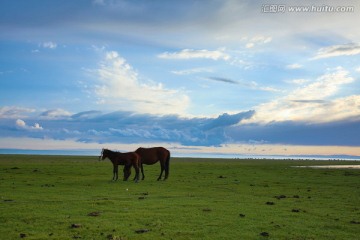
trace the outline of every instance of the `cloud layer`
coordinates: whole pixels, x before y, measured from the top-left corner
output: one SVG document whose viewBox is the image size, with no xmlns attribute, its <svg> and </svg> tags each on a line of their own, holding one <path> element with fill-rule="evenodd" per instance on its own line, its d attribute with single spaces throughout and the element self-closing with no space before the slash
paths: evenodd
<svg viewBox="0 0 360 240">
<path fill-rule="evenodd" d="M 178 52 L 166 52 L 158 55 L 159 58 L 166 59 L 206 59 L 219 60 L 223 60 L 227 61 L 231 58 L 229 54 L 225 53 L 222 49 L 216 50 L 213 51 L 204 49 L 200 50 L 188 49 L 184 49 Z"/>
<path fill-rule="evenodd" d="M 151 145 L 155 143 L 168 145 L 173 144 L 186 147 L 217 147 L 235 144 L 245 144 L 257 146 L 266 144 L 271 145 L 304 145 L 327 146 L 331 145 L 338 146 L 360 146 L 360 141 L 358 137 L 360 126 L 360 119 L 356 118 L 324 123 L 313 123 L 294 121 L 270 122 L 266 124 L 248 123 L 238 123 L 245 122 L 258 114 L 253 111 L 249 111 L 232 114 L 224 114 L 211 118 L 186 118 L 168 114 L 163 116 L 120 111 L 107 113 L 96 111 L 81 112 L 60 118 L 44 118 L 46 111 L 35 117 L 30 117 L 25 120 L 20 119 L 0 118 L 0 138 L 31 138 L 55 140 L 69 140 L 81 143 L 112 144 L 147 144 Z M 303 104 L 322 104 L 321 103 L 300 103 Z M 354 102 L 357 106 L 360 102 Z"/>
<path fill-rule="evenodd" d="M 15 136 L 40 138 L 59 139 L 75 139 L 80 142 L 113 143 L 159 142 L 178 143 L 183 145 L 202 146 L 218 146 L 230 140 L 225 132 L 228 127 L 238 124 L 241 120 L 249 118 L 253 115 L 252 111 L 238 113 L 236 114 L 223 114 L 215 118 L 184 118 L 174 115 L 169 115 L 161 116 L 146 114 L 137 114 L 133 112 L 128 112 L 120 111 L 104 114 L 95 111 L 78 113 L 62 118 L 42 118 L 47 112 L 41 113 L 39 117 L 35 119 L 28 119 L 29 122 L 34 122 L 34 126 L 29 126 L 24 120 L 18 119 L 0 119 L 0 128 L 4 130 L 1 134 L 1 137 L 11 137 Z M 41 121 L 41 126 L 36 122 Z M 30 130 L 42 130 L 40 131 L 28 131 Z"/>
</svg>

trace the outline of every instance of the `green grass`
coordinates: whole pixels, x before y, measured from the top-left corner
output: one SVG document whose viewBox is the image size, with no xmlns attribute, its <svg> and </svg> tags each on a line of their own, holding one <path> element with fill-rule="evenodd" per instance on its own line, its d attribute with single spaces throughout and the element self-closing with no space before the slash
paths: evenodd
<svg viewBox="0 0 360 240">
<path fill-rule="evenodd" d="M 360 170 L 342 169 L 316 169 L 291 167 L 297 165 L 343 164 L 351 164 L 355 162 L 249 160 L 189 159 L 171 158 L 170 175 L 167 181 L 156 181 L 160 169 L 159 165 L 145 166 L 146 179 L 138 183 L 118 181 L 112 183 L 112 166 L 110 161 L 99 162 L 96 157 L 42 156 L 0 155 L 0 239 L 19 239 L 21 234 L 25 234 L 24 239 L 264 239 L 357 239 L 360 231 Z M 100 216 L 87 216 L 93 212 L 97 212 Z M 137 230 L 150 230 L 143 233 L 136 233 Z M 78 224 L 79 228 L 73 228 L 71 224 Z"/>
</svg>

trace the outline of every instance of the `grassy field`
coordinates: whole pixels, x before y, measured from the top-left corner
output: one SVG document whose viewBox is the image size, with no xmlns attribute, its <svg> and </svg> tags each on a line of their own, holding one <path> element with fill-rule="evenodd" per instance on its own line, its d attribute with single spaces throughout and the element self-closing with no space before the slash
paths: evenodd
<svg viewBox="0 0 360 240">
<path fill-rule="evenodd" d="M 109 160 L 99 162 L 96 157 L 0 155 L 0 239 L 189 239 L 359 239 L 360 227 L 360 170 L 350 169 L 316 169 L 291 167 L 300 165 L 353 164 L 354 162 L 303 161 L 192 159 L 172 158 L 170 164 L 170 175 L 167 181 L 156 181 L 160 169 L 159 165 L 145 166 L 146 179 L 138 183 L 118 181 L 112 183 L 112 166 Z"/>
</svg>

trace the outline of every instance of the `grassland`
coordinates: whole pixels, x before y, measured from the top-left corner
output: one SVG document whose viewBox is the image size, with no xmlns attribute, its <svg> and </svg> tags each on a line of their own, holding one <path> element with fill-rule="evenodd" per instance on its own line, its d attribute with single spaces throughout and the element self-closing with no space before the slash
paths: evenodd
<svg viewBox="0 0 360 240">
<path fill-rule="evenodd" d="M 316 169 L 291 167 L 299 165 L 340 164 L 351 164 L 354 162 L 248 160 L 192 159 L 172 158 L 170 166 L 170 175 L 167 181 L 156 181 L 159 171 L 159 166 L 145 166 L 146 179 L 138 183 L 118 181 L 112 183 L 112 167 L 110 161 L 98 162 L 96 157 L 0 155 L 0 239 L 189 239 L 358 239 L 360 228 L 360 170 L 350 169 Z"/>
</svg>

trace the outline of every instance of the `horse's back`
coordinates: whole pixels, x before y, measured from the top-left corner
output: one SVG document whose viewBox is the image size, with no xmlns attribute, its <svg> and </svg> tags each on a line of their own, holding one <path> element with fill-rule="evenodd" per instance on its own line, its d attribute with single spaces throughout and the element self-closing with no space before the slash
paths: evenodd
<svg viewBox="0 0 360 240">
<path fill-rule="evenodd" d="M 143 163 L 148 164 L 152 164 L 160 160 L 164 160 L 168 157 L 170 153 L 167 149 L 163 147 L 159 147 L 145 148 L 139 147 L 135 152 L 140 155 L 141 158 Z"/>
<path fill-rule="evenodd" d="M 135 152 L 140 155 L 145 154 L 154 154 L 158 155 L 164 153 L 169 153 L 169 152 L 166 148 L 162 147 L 158 147 L 146 148 L 141 147 L 139 148 L 135 151 Z"/>
</svg>

